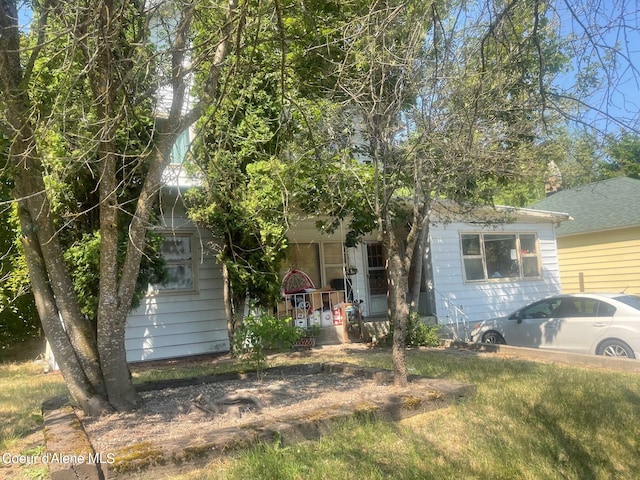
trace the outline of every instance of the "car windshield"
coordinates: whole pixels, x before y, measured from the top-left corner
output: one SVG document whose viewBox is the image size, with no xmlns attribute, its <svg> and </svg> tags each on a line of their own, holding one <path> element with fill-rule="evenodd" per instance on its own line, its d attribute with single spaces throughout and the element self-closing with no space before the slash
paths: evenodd
<svg viewBox="0 0 640 480">
<path fill-rule="evenodd" d="M 619 301 L 635 309 L 640 311 L 640 296 L 634 295 L 625 295 L 623 296 L 615 297 L 615 300 Z"/>
</svg>

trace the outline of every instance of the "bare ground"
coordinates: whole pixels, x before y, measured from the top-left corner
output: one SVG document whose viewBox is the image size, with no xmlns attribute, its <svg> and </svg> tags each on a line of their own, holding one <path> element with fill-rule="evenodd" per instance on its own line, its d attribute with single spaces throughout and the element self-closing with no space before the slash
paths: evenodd
<svg viewBox="0 0 640 480">
<path fill-rule="evenodd" d="M 143 406 L 134 412 L 116 414 L 99 418 L 84 418 L 83 423 L 96 453 L 115 456 L 117 462 L 109 468 L 114 477 L 132 471 L 150 469 L 148 478 L 158 478 L 159 471 L 168 472 L 171 468 L 184 469 L 195 462 L 259 440 L 269 440 L 274 434 L 286 443 L 317 437 L 326 431 L 326 427 L 331 421 L 359 412 L 374 413 L 382 418 L 400 419 L 440 407 L 456 396 L 470 394 L 469 386 L 453 382 L 416 377 L 407 388 L 398 388 L 393 385 L 391 372 L 325 361 L 340 359 L 349 354 L 343 349 L 309 354 L 309 364 L 270 369 L 260 381 L 253 373 L 247 377 L 230 379 L 228 374 L 201 383 L 172 385 L 160 384 L 157 389 L 141 389 Z M 363 353 L 364 348 L 355 348 L 351 353 Z M 224 403 L 221 399 L 241 401 Z M 192 458 L 192 452 L 197 452 L 197 458 Z M 136 457 L 140 453 L 141 464 Z"/>
<path fill-rule="evenodd" d="M 356 403 L 363 398 L 389 391 L 389 385 L 377 385 L 374 381 L 336 373 L 315 373 L 272 376 L 268 374 L 263 380 L 253 379 L 222 380 L 211 383 L 147 391 L 141 393 L 143 404 L 139 410 L 96 418 L 84 418 L 83 423 L 96 452 L 111 453 L 125 450 L 132 445 L 147 442 L 167 447 L 190 437 L 195 439 L 208 431 L 239 427 L 261 420 L 276 420 L 284 415 L 289 416 L 333 405 L 348 405 Z M 261 408 L 251 401 L 229 402 L 221 405 L 230 407 L 217 409 L 207 406 L 221 399 L 230 398 L 259 399 Z"/>
</svg>

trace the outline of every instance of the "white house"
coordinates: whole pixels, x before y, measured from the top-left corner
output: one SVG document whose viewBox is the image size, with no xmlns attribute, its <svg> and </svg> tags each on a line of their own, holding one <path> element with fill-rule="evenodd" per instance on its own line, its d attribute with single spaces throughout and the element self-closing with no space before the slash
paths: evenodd
<svg viewBox="0 0 640 480">
<path fill-rule="evenodd" d="M 477 320 L 505 313 L 528 302 L 560 291 L 555 225 L 568 219 L 568 215 L 521 209 L 509 209 L 510 219 L 487 219 L 487 212 L 473 216 L 458 215 L 452 220 L 437 219 L 430 226 L 430 255 L 425 264 L 420 302 L 420 312 L 433 318 L 439 323 L 452 324 Z M 179 167 L 189 146 L 189 132 L 185 131 L 177 140 L 172 157 L 173 164 L 167 169 L 164 187 L 161 192 L 161 221 L 156 230 L 166 236 L 163 251 L 171 280 L 165 285 L 150 285 L 146 298 L 128 316 L 125 340 L 128 361 L 143 361 L 228 351 L 229 345 L 223 295 L 222 269 L 216 262 L 212 236 L 188 220 L 180 194 L 194 184 Z M 321 235 L 310 220 L 294 226 L 290 234 L 290 257 L 285 267 L 303 271 L 317 289 L 326 292 L 341 290 L 342 294 L 319 293 L 317 302 L 324 304 L 326 295 L 330 303 L 347 299 L 361 302 L 361 311 L 365 318 L 385 318 L 387 309 L 385 260 L 382 246 L 371 236 L 352 249 L 344 246 L 345 230 L 331 235 Z M 165 44 L 171 23 L 151 22 L 155 42 L 159 45 Z M 157 114 L 162 116 L 171 97 L 171 91 L 161 87 Z M 355 125 L 354 152 L 366 151 L 366 144 Z M 366 161 L 366 153 L 360 153 L 360 160 Z"/>
<path fill-rule="evenodd" d="M 507 313 L 533 300 L 561 292 L 555 229 L 561 222 L 571 219 L 567 214 L 505 207 L 492 214 L 487 212 L 459 215 L 445 219 L 437 216 L 430 226 L 429 238 L 431 254 L 425 266 L 420 312 L 441 324 L 459 325 Z M 126 333 L 126 347 L 129 361 L 141 361 L 228 351 L 229 347 L 223 296 L 223 281 L 220 267 L 216 262 L 211 233 L 197 228 L 187 218 L 179 193 L 192 185 L 177 166 L 173 165 L 161 196 L 162 223 L 156 229 L 167 236 L 164 251 L 171 279 L 165 286 L 150 286 L 148 295 L 129 316 Z M 340 296 L 330 297 L 333 303 L 347 299 L 362 302 L 361 311 L 365 319 L 384 319 L 387 311 L 385 261 L 382 246 L 371 236 L 355 247 L 346 248 L 344 242 L 346 231 L 338 231 L 331 235 L 322 235 L 315 227 L 315 221 L 309 219 L 294 226 L 289 235 L 291 252 L 283 271 L 292 268 L 305 272 L 317 289 L 326 292 L 337 289 L 342 291 Z"/>
</svg>

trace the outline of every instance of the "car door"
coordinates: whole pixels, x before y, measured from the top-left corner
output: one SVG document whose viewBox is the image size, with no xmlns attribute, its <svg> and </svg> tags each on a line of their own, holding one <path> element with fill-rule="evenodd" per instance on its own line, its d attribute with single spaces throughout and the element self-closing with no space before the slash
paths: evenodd
<svg viewBox="0 0 640 480">
<path fill-rule="evenodd" d="M 558 307 L 553 313 L 553 325 L 556 331 L 554 348 L 558 350 L 575 353 L 590 353 L 594 345 L 606 336 L 607 331 L 612 323 L 616 308 L 602 301 L 585 297 L 572 297 L 563 300 L 563 304 Z"/>
<path fill-rule="evenodd" d="M 522 309 L 511 315 L 506 323 L 504 330 L 504 337 L 507 344 L 510 345 L 534 348 L 552 348 L 554 339 L 553 336 L 554 331 L 550 326 L 550 322 L 552 322 L 551 313 L 556 307 L 560 299 L 552 298 L 540 301 L 530 305 Z"/>
</svg>

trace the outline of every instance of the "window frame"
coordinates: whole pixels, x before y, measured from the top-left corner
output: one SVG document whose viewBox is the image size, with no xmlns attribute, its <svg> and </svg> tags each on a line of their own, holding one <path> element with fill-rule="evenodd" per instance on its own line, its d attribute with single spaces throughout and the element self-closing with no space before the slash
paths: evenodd
<svg viewBox="0 0 640 480">
<path fill-rule="evenodd" d="M 198 290 L 198 275 L 196 259 L 196 251 L 195 236 L 193 232 L 187 231 L 177 231 L 173 232 L 159 232 L 163 237 L 163 243 L 169 239 L 182 238 L 188 238 L 189 252 L 189 258 L 181 259 L 170 259 L 164 258 L 166 268 L 178 266 L 185 266 L 189 268 L 191 272 L 191 286 L 180 288 L 169 288 L 164 284 L 153 284 L 149 286 L 149 291 L 155 295 L 175 295 L 196 293 Z"/>
<path fill-rule="evenodd" d="M 463 277 L 464 283 L 487 283 L 538 280 L 543 278 L 540 247 L 537 232 L 498 232 L 494 233 L 476 232 L 460 232 L 460 248 Z M 494 276 L 489 273 L 487 253 L 487 240 L 499 241 L 504 240 L 510 241 L 513 237 L 513 248 L 509 249 L 510 260 L 512 263 L 511 268 L 518 273 L 504 276 Z M 527 275 L 526 271 L 532 268 L 531 262 L 535 260 L 536 275 Z M 475 269 L 470 268 L 473 261 Z M 470 254 L 470 247 L 475 247 Z M 533 252 L 531 246 L 536 247 Z M 500 260 L 504 263 L 504 257 Z"/>
</svg>

